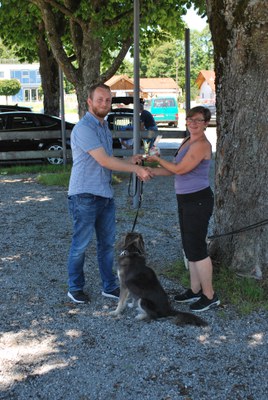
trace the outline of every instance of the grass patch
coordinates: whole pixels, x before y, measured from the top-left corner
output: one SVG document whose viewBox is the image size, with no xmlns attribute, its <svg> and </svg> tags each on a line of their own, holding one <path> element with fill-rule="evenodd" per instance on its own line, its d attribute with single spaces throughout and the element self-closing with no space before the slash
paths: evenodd
<svg viewBox="0 0 268 400">
<path fill-rule="evenodd" d="M 67 188 L 69 184 L 70 174 L 69 170 L 68 172 L 62 171 L 64 172 L 58 173 L 47 173 L 39 174 L 36 179 L 38 183 L 42 184 L 46 186 L 58 186 L 62 187 Z"/>
<path fill-rule="evenodd" d="M 59 186 L 67 188 L 69 183 L 71 169 L 72 165 L 71 164 L 63 165 L 59 165 L 41 164 L 39 165 L 19 165 L 3 167 L 0 168 L 0 175 L 11 175 L 32 174 L 37 175 L 36 179 L 38 183 L 48 186 Z M 115 185 L 120 183 L 124 180 L 129 179 L 129 174 L 119 172 L 112 175 L 112 184 Z"/>
<path fill-rule="evenodd" d="M 222 267 L 218 268 L 214 268 L 213 283 L 214 288 L 218 295 L 223 305 L 232 304 L 240 315 L 245 315 L 260 309 L 268 310 L 268 300 L 267 296 L 268 286 L 266 280 L 260 281 L 253 279 L 244 277 L 240 277 L 235 274 L 235 272 L 226 267 Z M 189 271 L 185 268 L 183 260 L 179 260 L 179 261 L 167 268 L 164 272 L 165 275 L 171 279 L 177 279 L 185 287 L 189 287 L 190 283 Z"/>
<path fill-rule="evenodd" d="M 31 174 L 52 173 L 60 173 L 71 170 L 71 165 L 69 165 L 69 164 L 65 166 L 61 165 L 39 164 L 40 165 L 19 165 L 3 167 L 0 167 L 0 175 L 10 175 Z"/>
</svg>

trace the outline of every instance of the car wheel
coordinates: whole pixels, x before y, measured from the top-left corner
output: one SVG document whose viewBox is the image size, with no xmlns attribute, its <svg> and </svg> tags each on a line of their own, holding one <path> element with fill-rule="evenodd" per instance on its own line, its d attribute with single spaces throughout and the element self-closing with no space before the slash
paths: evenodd
<svg viewBox="0 0 268 400">
<path fill-rule="evenodd" d="M 46 159 L 49 164 L 54 165 L 59 165 L 63 164 L 63 158 L 59 157 L 50 157 Z M 52 151 L 64 150 L 63 149 L 63 147 L 61 145 L 57 144 L 52 144 L 47 147 L 47 150 Z"/>
</svg>

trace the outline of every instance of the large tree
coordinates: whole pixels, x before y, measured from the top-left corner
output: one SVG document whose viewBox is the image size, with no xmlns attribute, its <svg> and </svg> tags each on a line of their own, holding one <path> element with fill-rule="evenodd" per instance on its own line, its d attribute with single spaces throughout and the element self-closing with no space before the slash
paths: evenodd
<svg viewBox="0 0 268 400">
<path fill-rule="evenodd" d="M 214 45 L 215 57 L 218 125 L 218 132 L 216 166 L 216 204 L 215 215 L 216 229 L 215 234 L 219 234 L 239 231 L 232 235 L 222 236 L 212 242 L 212 249 L 216 257 L 224 264 L 230 266 L 240 274 L 259 278 L 267 276 L 268 266 L 268 231 L 267 227 L 268 185 L 267 151 L 268 147 L 267 133 L 268 129 L 267 107 L 268 91 L 268 11 L 267 2 L 262 0 L 245 0 L 241 1 L 233 0 L 207 0 L 207 12 Z M 249 230 L 243 230 L 251 225 L 256 227 Z"/>
<path fill-rule="evenodd" d="M 79 107 L 79 115 L 83 114 L 86 108 L 85 101 L 87 97 L 88 89 L 93 83 L 106 81 L 116 73 L 127 53 L 133 44 L 133 0 L 100 0 L 27 0 L 36 5 L 40 11 L 45 26 L 47 37 L 54 55 L 67 78 L 75 86 Z M 165 38 L 165 32 L 170 32 L 179 36 L 184 26 L 180 16 L 186 13 L 186 6 L 190 6 L 192 2 L 187 0 L 178 1 L 152 0 L 140 0 L 140 23 L 141 51 L 145 51 L 153 40 Z M 62 27 L 57 23 L 60 15 L 63 21 L 69 25 L 70 41 L 68 47 L 62 32 Z"/>
<path fill-rule="evenodd" d="M 28 62 L 30 63 L 39 61 L 40 66 L 39 70 L 42 82 L 42 86 L 44 97 L 44 112 L 53 115 L 59 115 L 59 70 L 57 62 L 54 57 L 46 37 L 44 25 L 41 15 L 36 7 L 23 0 L 1 0 L 0 5 L 0 35 L 4 43 L 13 53 L 20 62 Z"/>
</svg>

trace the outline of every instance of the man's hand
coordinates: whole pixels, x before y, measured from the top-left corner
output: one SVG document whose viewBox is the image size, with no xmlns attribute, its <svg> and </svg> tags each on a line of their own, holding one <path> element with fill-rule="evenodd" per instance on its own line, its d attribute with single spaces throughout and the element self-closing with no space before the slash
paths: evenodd
<svg viewBox="0 0 268 400">
<path fill-rule="evenodd" d="M 137 155 L 133 155 L 130 160 L 130 161 L 132 164 L 136 164 L 140 165 L 142 162 L 143 159 L 144 161 L 143 155 L 139 154 L 135 154 Z"/>
<path fill-rule="evenodd" d="M 151 169 L 147 168 L 144 168 L 137 165 L 136 171 L 135 171 L 139 179 L 143 181 L 147 181 L 151 179 L 153 177 L 153 173 L 152 173 Z"/>
</svg>

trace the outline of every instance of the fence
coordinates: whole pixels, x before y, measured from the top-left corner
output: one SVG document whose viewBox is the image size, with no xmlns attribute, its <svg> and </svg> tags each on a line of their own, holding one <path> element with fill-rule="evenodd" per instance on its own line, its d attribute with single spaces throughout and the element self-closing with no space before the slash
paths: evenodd
<svg viewBox="0 0 268 400">
<path fill-rule="evenodd" d="M 52 151 L 48 150 L 16 151 L 2 151 L 4 146 L 1 146 L 1 141 L 16 141 L 31 140 L 54 139 L 61 140 L 61 131 L 11 131 L 13 132 L 0 131 L 0 162 L 15 160 L 13 161 L 32 159 L 45 159 L 51 157 L 63 157 L 63 150 L 53 150 L 53 156 Z M 158 135 L 162 135 L 163 138 L 175 138 L 177 139 L 186 137 L 186 131 L 182 131 L 173 129 L 171 130 L 147 131 L 140 131 L 140 139 L 150 139 L 154 138 Z M 133 138 L 133 131 L 129 130 L 124 132 L 115 130 L 117 131 L 112 131 L 113 138 L 119 138 L 123 136 L 125 138 Z M 133 154 L 133 150 L 125 149 L 114 149 L 113 155 L 118 156 L 128 156 Z M 164 148 L 166 149 L 161 149 L 161 154 L 166 155 L 170 155 L 174 153 L 174 149 Z M 67 160 L 71 161 L 71 150 L 67 149 Z M 66 139 L 69 140 L 71 131 L 66 131 Z"/>
</svg>

